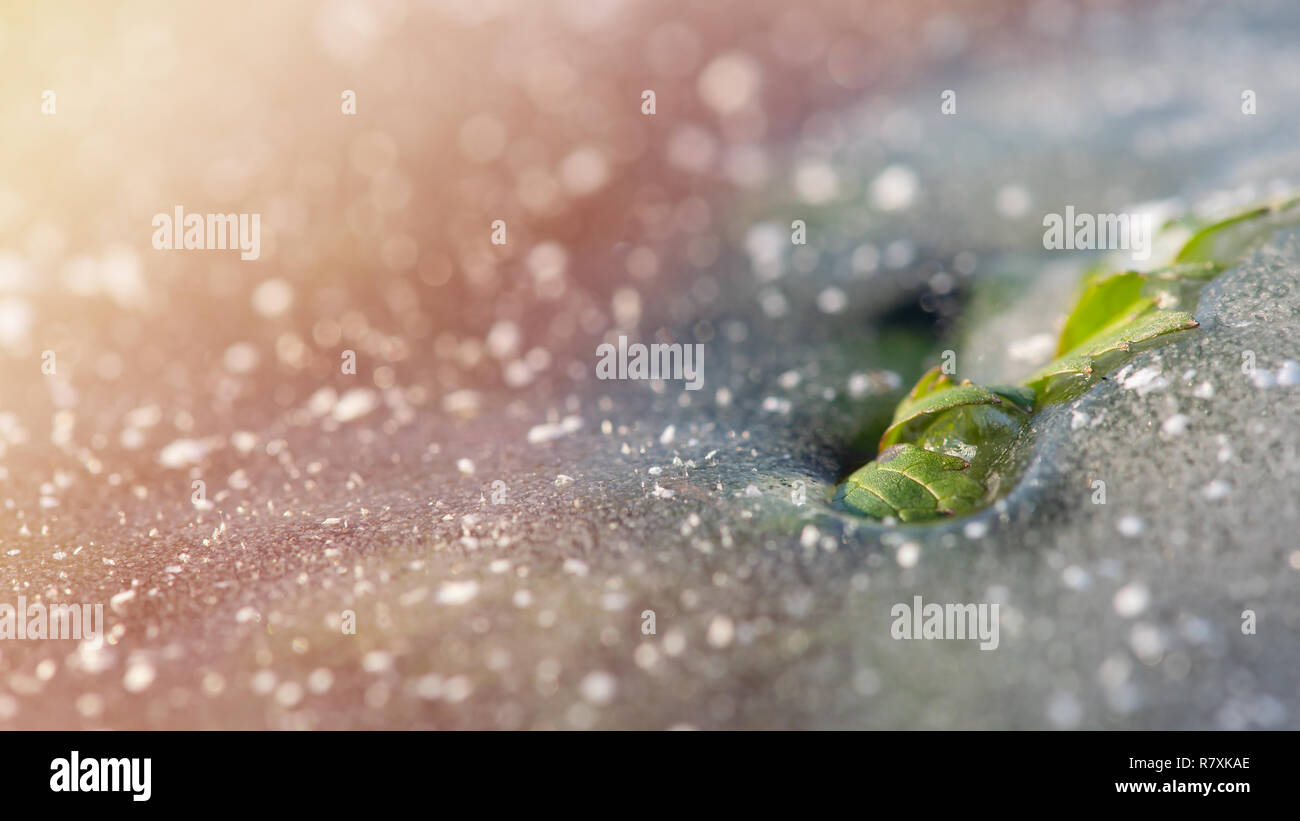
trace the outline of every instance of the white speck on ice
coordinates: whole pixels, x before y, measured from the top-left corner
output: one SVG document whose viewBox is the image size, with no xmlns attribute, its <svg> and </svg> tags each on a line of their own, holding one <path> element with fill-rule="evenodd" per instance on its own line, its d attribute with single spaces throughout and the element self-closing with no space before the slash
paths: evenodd
<svg viewBox="0 0 1300 821">
<path fill-rule="evenodd" d="M 538 444 L 554 440 L 573 433 L 582 427 L 583 421 L 579 416 L 566 416 L 560 423 L 546 423 L 534 426 L 527 432 L 527 441 L 531 444 Z"/>
<path fill-rule="evenodd" d="M 477 596 L 479 589 L 478 581 L 469 580 L 460 582 L 445 582 L 439 590 L 436 599 L 439 604 L 456 605 L 467 603 Z"/>
<path fill-rule="evenodd" d="M 1170 378 L 1163 375 L 1159 368 L 1152 366 L 1147 366 L 1123 378 L 1122 383 L 1123 388 L 1127 390 L 1135 390 L 1141 397 L 1152 391 L 1162 390 L 1171 384 Z"/>
<path fill-rule="evenodd" d="M 521 340 L 521 332 L 517 325 L 507 320 L 502 320 L 495 323 L 487 334 L 486 343 L 489 354 L 498 359 L 505 359 L 512 356 L 518 351 Z"/>
<path fill-rule="evenodd" d="M 834 168 L 825 162 L 808 162 L 800 166 L 796 171 L 794 181 L 795 188 L 803 202 L 815 205 L 824 204 L 835 199 L 839 191 L 839 180 Z"/>
<path fill-rule="evenodd" d="M 1130 632 L 1130 645 L 1133 651 L 1140 659 L 1149 660 L 1155 660 L 1164 651 L 1165 641 L 1159 628 L 1149 624 L 1140 623 L 1135 625 Z"/>
<path fill-rule="evenodd" d="M 763 289 L 758 295 L 761 309 L 769 318 L 778 319 L 783 317 L 789 312 L 789 304 L 784 295 L 777 289 L 769 287 Z"/>
<path fill-rule="evenodd" d="M 201 462 L 211 448 L 206 442 L 194 439 L 178 439 L 165 446 L 159 453 L 158 460 L 164 467 L 176 469 Z"/>
<path fill-rule="evenodd" d="M 670 424 L 664 429 L 659 438 L 660 444 L 667 445 L 671 444 L 674 441 L 676 432 L 675 426 Z"/>
<path fill-rule="evenodd" d="M 123 686 L 128 692 L 137 693 L 144 691 L 153 683 L 157 672 L 154 667 L 149 661 L 136 661 L 129 666 L 123 678 Z"/>
<path fill-rule="evenodd" d="M 591 703 L 601 705 L 609 703 L 614 697 L 617 687 L 617 681 L 611 674 L 601 671 L 596 671 L 585 676 L 580 683 L 580 690 L 584 699 Z"/>
<path fill-rule="evenodd" d="M 135 409 L 127 413 L 124 417 L 124 425 L 129 427 L 142 428 L 154 427 L 162 421 L 162 413 L 159 405 L 147 405 Z"/>
<path fill-rule="evenodd" d="M 256 445 L 258 440 L 256 434 L 248 431 L 237 431 L 231 434 L 230 439 L 232 446 L 243 455 L 249 454 Z"/>
<path fill-rule="evenodd" d="M 1283 386 L 1291 386 L 1300 384 L 1300 364 L 1293 360 L 1285 360 L 1279 368 L 1276 379 L 1277 384 Z"/>
<path fill-rule="evenodd" d="M 778 413 L 785 415 L 791 412 L 793 405 L 791 401 L 780 397 L 771 396 L 764 398 L 762 404 L 762 408 L 765 412 Z"/>
<path fill-rule="evenodd" d="M 816 547 L 820 534 L 819 530 L 813 524 L 808 524 L 801 530 L 800 542 L 803 547 L 807 549 L 811 549 Z"/>
<path fill-rule="evenodd" d="M 606 611 L 615 612 L 620 611 L 625 609 L 630 601 L 627 595 L 620 592 L 610 591 L 601 596 L 601 608 Z"/>
<path fill-rule="evenodd" d="M 1216 437 L 1219 447 L 1216 457 L 1220 463 L 1225 463 L 1231 460 L 1234 456 L 1234 452 L 1226 434 L 1221 434 Z"/>
<path fill-rule="evenodd" d="M 868 275 L 876 271 L 879 265 L 879 252 L 873 244 L 865 243 L 855 249 L 851 258 L 854 273 L 860 275 Z"/>
<path fill-rule="evenodd" d="M 293 287 L 285 280 L 278 278 L 271 278 L 262 282 L 254 289 L 251 299 L 255 311 L 262 316 L 268 318 L 273 318 L 282 314 L 291 307 L 294 296 Z"/>
<path fill-rule="evenodd" d="M 8 297 L 0 301 L 0 343 L 6 347 L 15 346 L 27 340 L 32 326 L 32 310 L 30 305 L 26 300 L 16 297 Z"/>
<path fill-rule="evenodd" d="M 442 407 L 447 413 L 466 418 L 474 416 L 479 410 L 482 396 L 477 392 L 469 389 L 461 389 L 448 394 L 443 398 Z"/>
<path fill-rule="evenodd" d="M 905 165 L 895 164 L 885 168 L 871 183 L 869 192 L 872 203 L 877 209 L 884 211 L 904 210 L 913 204 L 919 187 L 919 181 L 914 171 Z"/>
<path fill-rule="evenodd" d="M 982 538 L 988 533 L 988 523 L 980 521 L 971 521 L 964 526 L 963 531 L 966 538 L 974 540 Z"/>
<path fill-rule="evenodd" d="M 223 363 L 227 370 L 234 374 L 242 374 L 250 372 L 256 368 L 260 360 L 260 354 L 257 348 L 250 343 L 240 342 L 232 345 L 224 352 Z"/>
<path fill-rule="evenodd" d="M 1117 614 L 1125 618 L 1135 617 L 1145 610 L 1150 600 L 1150 593 L 1148 588 L 1140 582 L 1133 582 L 1120 588 L 1113 597 L 1113 606 Z"/>
<path fill-rule="evenodd" d="M 1065 585 L 1073 590 L 1082 590 L 1090 586 L 1091 580 L 1090 576 L 1087 571 L 1076 565 L 1071 565 L 1062 570 L 1062 580 Z"/>
<path fill-rule="evenodd" d="M 365 388 L 354 388 L 343 394 L 333 406 L 332 415 L 338 422 L 348 422 L 369 414 L 378 405 L 378 396 L 375 391 Z"/>
<path fill-rule="evenodd" d="M 416 690 L 417 694 L 421 699 L 428 700 L 435 700 L 441 697 L 443 688 L 443 677 L 437 674 L 426 674 L 418 679 L 416 683 Z"/>
<path fill-rule="evenodd" d="M 326 386 L 315 391 L 307 401 L 306 408 L 313 416 L 320 417 L 329 414 L 334 407 L 338 397 L 336 391 L 331 387 Z"/>
<path fill-rule="evenodd" d="M 868 375 L 864 373 L 855 373 L 850 375 L 848 382 L 848 391 L 850 396 L 855 399 L 861 398 L 867 395 L 871 387 L 871 381 Z"/>
<path fill-rule="evenodd" d="M 295 682 L 284 682 L 277 689 L 275 695 L 275 699 L 281 706 L 288 707 L 292 707 L 298 703 L 301 699 L 303 694 L 303 689 L 301 685 Z"/>
<path fill-rule="evenodd" d="M 277 679 L 276 673 L 268 669 L 263 669 L 254 674 L 250 680 L 250 687 L 257 695 L 265 695 L 270 693 L 274 689 Z"/>
<path fill-rule="evenodd" d="M 816 302 L 818 309 L 823 313 L 832 315 L 842 313 L 848 305 L 848 299 L 844 291 L 837 287 L 830 287 L 823 290 L 817 295 Z"/>
<path fill-rule="evenodd" d="M 322 668 L 314 669 L 307 679 L 307 686 L 310 691 L 316 694 L 321 694 L 327 692 L 332 686 L 334 679 L 333 673 L 327 668 Z"/>
<path fill-rule="evenodd" d="M 1057 692 L 1050 697 L 1047 707 L 1047 715 L 1052 724 L 1059 729 L 1074 729 L 1081 723 L 1083 716 L 1083 708 L 1078 699 L 1073 693 L 1063 692 Z"/>
<path fill-rule="evenodd" d="M 120 613 L 122 605 L 133 599 L 136 594 L 136 589 L 130 589 L 118 593 L 110 598 L 110 607 L 116 612 Z"/>
<path fill-rule="evenodd" d="M 1008 219 L 1014 219 L 1022 217 L 1027 213 L 1032 204 L 1032 197 L 1026 188 L 1017 184 L 1009 184 L 1001 187 L 997 192 L 995 198 L 995 207 L 999 215 Z"/>
<path fill-rule="evenodd" d="M 1187 415 L 1179 413 L 1171 416 L 1162 423 L 1162 431 L 1169 436 L 1176 436 L 1180 435 L 1186 431 L 1190 419 Z"/>
<path fill-rule="evenodd" d="M 1215 501 L 1223 499 L 1231 492 L 1232 488 L 1228 483 L 1220 479 L 1216 479 L 1205 485 L 1202 491 L 1203 496 L 1208 500 Z"/>
<path fill-rule="evenodd" d="M 1121 535 L 1131 538 L 1137 537 L 1142 534 L 1145 528 L 1145 522 L 1140 518 L 1133 515 L 1126 515 L 1119 520 L 1117 524 L 1117 528 Z"/>
<path fill-rule="evenodd" d="M 711 621 L 707 634 L 707 640 L 710 645 L 717 648 L 727 647 L 732 641 L 734 636 L 734 625 L 731 619 L 720 614 Z"/>
<path fill-rule="evenodd" d="M 706 64 L 697 77 L 696 89 L 702 101 L 717 113 L 723 115 L 731 114 L 743 110 L 758 98 L 762 80 L 762 63 L 744 51 L 730 50 L 719 55 Z"/>
</svg>

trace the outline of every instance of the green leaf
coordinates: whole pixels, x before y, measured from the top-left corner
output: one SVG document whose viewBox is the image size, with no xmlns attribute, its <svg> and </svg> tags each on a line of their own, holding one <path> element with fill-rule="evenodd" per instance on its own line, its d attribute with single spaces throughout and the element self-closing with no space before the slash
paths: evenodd
<svg viewBox="0 0 1300 821">
<path fill-rule="evenodd" d="M 876 518 L 894 517 L 908 523 L 973 511 L 987 503 L 1019 468 L 1025 421 L 1038 407 L 1076 395 L 1140 350 L 1172 334 L 1196 328 L 1198 324 L 1182 307 L 1194 305 L 1205 282 L 1240 260 L 1279 227 L 1300 221 L 1300 198 L 1271 206 L 1256 208 L 1207 225 L 1188 218 L 1171 225 L 1181 234 L 1191 233 L 1172 263 L 1146 271 L 1125 270 L 1113 274 L 1095 265 L 1086 271 L 1057 343 L 1056 358 L 1027 379 L 1023 386 L 978 386 L 966 381 L 956 386 L 937 366 L 926 373 L 897 407 L 891 423 L 880 439 L 881 456 L 847 478 L 835 497 L 851 509 Z"/>
<path fill-rule="evenodd" d="M 1054 377 L 1067 375 L 1090 376 L 1094 373 L 1093 361 L 1091 357 L 1080 355 L 1059 357 L 1046 365 L 1026 380 L 1026 384 L 1030 385 L 1037 393 L 1042 393 L 1049 380 Z"/>
<path fill-rule="evenodd" d="M 1087 341 L 1077 349 L 1070 352 L 1071 355 L 1084 355 L 1096 359 L 1106 354 L 1116 352 L 1131 352 L 1134 347 L 1161 336 L 1198 327 L 1199 323 L 1189 314 L 1181 311 L 1165 311 L 1155 310 L 1146 313 Z"/>
<path fill-rule="evenodd" d="M 1211 262 L 1221 267 L 1226 267 L 1239 264 L 1244 256 L 1255 246 L 1265 241 L 1272 232 L 1282 225 L 1295 220 L 1295 215 L 1287 213 L 1300 204 L 1300 197 L 1268 206 L 1256 207 L 1215 222 L 1200 229 L 1185 243 L 1174 259 L 1175 263 Z"/>
<path fill-rule="evenodd" d="M 882 451 L 879 457 L 850 476 L 844 484 L 843 502 L 851 509 L 879 519 L 892 516 L 904 522 L 919 522 L 970 511 L 979 505 L 986 493 L 983 484 L 967 474 L 968 463 L 959 458 L 926 450 L 910 444 L 900 444 Z"/>
<path fill-rule="evenodd" d="M 1035 391 L 1031 388 L 1022 386 L 1001 385 L 988 386 L 988 390 L 1007 400 L 1020 411 L 1027 414 L 1033 413 L 1036 397 Z"/>
<path fill-rule="evenodd" d="M 1146 296 L 1152 297 L 1158 307 L 1164 310 L 1179 310 L 1197 305 L 1199 294 L 1205 283 L 1222 271 L 1224 267 L 1212 262 L 1175 264 L 1154 269 L 1141 274 L 1146 280 L 1143 292 Z"/>
<path fill-rule="evenodd" d="M 909 424 L 919 419 L 959 407 L 971 405 L 998 405 L 1003 402 L 1000 396 L 986 388 L 966 382 L 956 386 L 936 367 L 922 376 L 909 395 L 898 405 L 891 424 L 882 435 L 879 447 L 882 451 L 904 438 L 909 429 Z"/>
<path fill-rule="evenodd" d="M 1064 375 L 1099 376 L 1119 364 L 1117 359 L 1108 355 L 1134 353 L 1136 347 L 1162 336 L 1198 327 L 1198 323 L 1186 312 L 1149 310 L 1135 319 L 1124 322 L 1092 338 L 1045 366 L 1026 380 L 1026 385 L 1043 394 L 1051 378 Z"/>
<path fill-rule="evenodd" d="M 941 366 L 935 366 L 923 374 L 911 390 L 904 402 L 910 401 L 914 402 L 938 391 L 950 388 L 953 384 L 946 374 L 942 372 Z"/>
<path fill-rule="evenodd" d="M 1101 333 L 1118 322 L 1131 320 L 1155 305 L 1155 299 L 1141 295 L 1145 280 L 1141 274 L 1134 272 L 1126 272 L 1108 277 L 1095 279 L 1085 289 L 1066 321 L 1061 333 L 1056 352 L 1058 357 L 1078 347 L 1092 337 Z"/>
<path fill-rule="evenodd" d="M 1174 259 L 1175 263 L 1202 262 L 1217 263 L 1221 260 L 1227 261 L 1229 257 L 1229 246 L 1236 246 L 1242 243 L 1243 238 L 1250 236 L 1254 232 L 1240 230 L 1249 224 L 1270 213 L 1270 208 L 1260 207 L 1213 223 L 1197 231 L 1182 247 Z"/>
<path fill-rule="evenodd" d="M 1179 280 L 1208 281 L 1222 271 L 1222 267 L 1213 261 L 1204 261 L 1173 264 L 1143 272 L 1143 276 L 1151 280 L 1163 281 L 1168 280 Z"/>
</svg>

